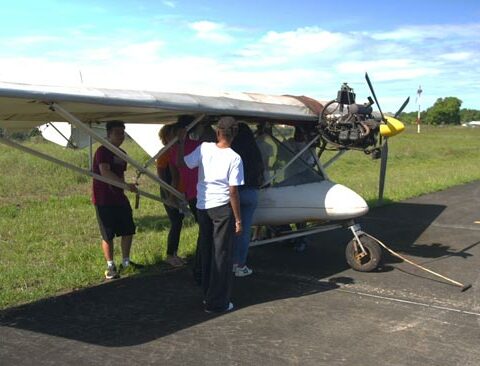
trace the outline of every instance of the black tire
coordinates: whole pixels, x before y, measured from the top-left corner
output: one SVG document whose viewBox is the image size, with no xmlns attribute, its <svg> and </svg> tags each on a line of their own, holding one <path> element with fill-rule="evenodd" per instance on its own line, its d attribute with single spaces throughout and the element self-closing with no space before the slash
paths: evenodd
<svg viewBox="0 0 480 366">
<path fill-rule="evenodd" d="M 382 256 L 382 249 L 376 241 L 369 237 L 365 235 L 360 235 L 359 238 L 361 242 L 367 253 L 366 256 L 358 260 L 355 257 L 355 251 L 354 238 L 348 244 L 345 251 L 346 259 L 349 265 L 355 270 L 362 272 L 369 272 L 375 270 L 381 262 Z"/>
</svg>

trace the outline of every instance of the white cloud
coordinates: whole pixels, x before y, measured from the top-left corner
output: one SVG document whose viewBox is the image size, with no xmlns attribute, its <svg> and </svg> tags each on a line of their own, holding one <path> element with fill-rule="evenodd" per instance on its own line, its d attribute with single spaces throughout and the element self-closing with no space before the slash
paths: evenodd
<svg viewBox="0 0 480 366">
<path fill-rule="evenodd" d="M 137 59 L 145 61 L 143 62 L 155 61 L 159 55 L 159 52 L 164 45 L 164 42 L 158 40 L 128 45 L 118 50 L 118 54 L 122 57 L 132 58 Z"/>
<path fill-rule="evenodd" d="M 449 61 L 464 61 L 470 59 L 470 58 L 475 57 L 471 52 L 456 52 L 452 53 L 448 53 L 438 56 L 442 59 Z"/>
<path fill-rule="evenodd" d="M 254 61 L 260 65 L 277 64 L 289 62 L 307 57 L 313 57 L 329 59 L 338 56 L 341 52 L 357 42 L 354 35 L 326 31 L 317 27 L 307 27 L 305 28 L 300 28 L 294 31 L 280 32 L 270 31 L 257 42 L 249 45 L 237 52 L 238 56 L 249 59 L 248 65 L 253 66 Z"/>
<path fill-rule="evenodd" d="M 198 38 L 204 40 L 209 41 L 215 43 L 230 43 L 234 39 L 226 32 L 226 27 L 222 24 L 209 21 L 200 21 L 189 24 L 189 27 L 195 31 Z"/>
<path fill-rule="evenodd" d="M 478 90 L 480 69 L 478 41 L 472 35 L 473 26 L 468 26 L 459 37 L 455 35 L 456 27 L 446 27 L 448 37 L 433 41 L 425 35 L 440 35 L 438 26 L 420 27 L 405 27 L 392 32 L 376 33 L 331 32 L 318 27 L 305 27 L 285 32 L 271 31 L 258 35 L 256 40 L 251 41 L 252 33 L 248 33 L 249 41 L 238 47 L 245 33 L 238 32 L 235 41 L 230 35 L 235 29 L 224 24 L 206 21 L 187 24 L 199 38 L 214 43 L 211 47 L 206 42 L 200 46 L 208 57 L 201 57 L 184 49 L 181 56 L 171 44 L 186 41 L 162 32 L 162 40 L 142 35 L 140 40 L 133 41 L 126 28 L 124 37 L 111 40 L 106 34 L 86 43 L 90 47 L 82 47 L 85 37 L 80 34 L 75 47 L 51 49 L 47 47 L 41 57 L 0 57 L 0 80 L 45 84 L 80 85 L 79 71 L 81 69 L 85 85 L 95 87 L 168 91 L 215 94 L 221 91 L 244 91 L 274 94 L 303 94 L 322 99 L 332 99 L 343 81 L 355 87 L 358 100 L 364 100 L 369 93 L 363 79 L 364 72 L 369 72 L 385 111 L 394 111 L 407 95 L 414 94 L 419 83 L 440 98 L 452 94 L 466 101 L 462 94 L 467 90 Z M 25 44 L 39 44 L 49 41 L 48 37 L 23 37 Z M 56 40 L 60 44 L 68 44 L 70 33 Z M 4 55 L 23 54 L 10 51 Z M 0 41 L 4 46 L 6 40 Z"/>
<path fill-rule="evenodd" d="M 41 58 L 23 57 L 13 57 L 11 58 L 0 58 L 0 80 L 8 82 L 28 83 L 50 85 L 76 85 L 80 84 L 79 68 L 76 64 L 61 62 L 57 62 L 53 60 Z"/>
<path fill-rule="evenodd" d="M 169 1 L 165 0 L 161 2 L 166 6 L 171 8 L 175 8 L 176 6 L 176 2 L 172 1 Z"/>
<path fill-rule="evenodd" d="M 364 74 L 365 72 L 374 73 L 376 81 L 385 81 L 417 79 L 422 76 L 439 74 L 441 71 L 432 67 L 418 66 L 413 60 L 401 59 L 387 59 L 383 60 L 363 61 L 352 61 L 339 63 L 337 67 L 338 72 L 342 74 Z"/>
<path fill-rule="evenodd" d="M 143 63 L 156 62 L 161 55 L 160 53 L 164 47 L 165 42 L 158 40 L 136 43 L 131 43 L 125 42 L 113 43 L 107 46 L 102 47 L 67 50 L 60 50 L 48 51 L 44 55 L 58 61 L 63 60 L 66 62 L 69 60 L 76 60 L 73 62 L 82 64 L 99 63 L 115 63 L 120 60 L 130 62 L 137 67 Z"/>
<path fill-rule="evenodd" d="M 452 37 L 455 39 L 462 38 L 468 38 L 477 39 L 480 32 L 480 24 L 474 24 L 430 25 L 401 27 L 391 32 L 380 32 L 372 34 L 372 39 L 416 42 L 428 39 L 448 39 Z"/>
<path fill-rule="evenodd" d="M 36 44 L 40 44 L 52 42 L 55 42 L 61 39 L 61 37 L 46 35 L 33 35 L 31 36 L 27 36 L 8 38 L 1 41 L 1 43 L 6 45 L 10 47 L 23 46 L 31 46 Z"/>
</svg>

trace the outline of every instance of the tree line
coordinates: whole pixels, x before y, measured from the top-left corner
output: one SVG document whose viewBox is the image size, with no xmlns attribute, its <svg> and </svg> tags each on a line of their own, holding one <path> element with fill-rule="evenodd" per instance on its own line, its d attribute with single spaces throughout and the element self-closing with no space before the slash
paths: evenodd
<svg viewBox="0 0 480 366">
<path fill-rule="evenodd" d="M 447 97 L 443 98 L 438 98 L 432 107 L 420 112 L 421 124 L 440 125 L 446 124 L 457 125 L 472 121 L 480 121 L 480 110 L 460 108 L 463 101 L 455 97 Z M 417 122 L 418 112 L 414 112 L 402 113 L 398 118 L 403 122 L 409 124 L 413 124 Z"/>
</svg>

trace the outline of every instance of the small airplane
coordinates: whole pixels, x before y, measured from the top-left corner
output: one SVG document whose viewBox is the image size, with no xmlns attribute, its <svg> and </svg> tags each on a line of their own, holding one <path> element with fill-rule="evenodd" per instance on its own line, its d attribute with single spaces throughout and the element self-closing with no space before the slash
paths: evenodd
<svg viewBox="0 0 480 366">
<path fill-rule="evenodd" d="M 145 175 L 176 197 L 181 207 L 187 207 L 183 195 L 152 172 L 148 166 L 175 143 L 176 138 L 164 147 L 160 143 L 156 134 L 161 125 L 175 123 L 179 115 L 190 114 L 196 118 L 186 129 L 192 131 L 215 123 L 221 116 L 230 115 L 262 130 L 262 139 L 276 154 L 265 158 L 267 180 L 260 190 L 253 225 L 275 226 L 303 222 L 309 223 L 306 229 L 288 232 L 272 238 L 252 241 L 252 246 L 286 240 L 340 228 L 349 228 L 353 237 L 346 247 L 346 259 L 351 267 L 360 271 L 372 271 L 380 264 L 382 255 L 381 246 L 355 223 L 355 219 L 367 213 L 369 208 L 364 199 L 354 191 L 329 179 L 326 169 L 348 150 L 359 150 L 376 158 L 382 158 L 379 189 L 381 199 L 385 179 L 388 148 L 388 138 L 403 131 L 404 126 L 397 118 L 410 99 L 407 99 L 394 117 L 383 115 L 367 73 L 366 79 L 375 100 L 369 97 L 366 104 L 357 104 L 354 90 L 344 83 L 333 100 L 323 102 L 303 96 L 277 96 L 249 93 L 228 93 L 212 96 L 156 92 L 29 85 L 0 82 L 0 126 L 8 133 L 0 137 L 1 143 L 110 184 L 126 189 L 122 184 L 17 143 L 7 136 L 11 131 L 26 130 L 39 127 L 48 139 L 53 140 L 52 129 L 65 139 L 72 148 L 89 146 L 91 159 L 93 139 L 98 141 L 137 169 L 138 176 Z M 148 145 L 148 151 L 152 158 L 143 166 L 107 141 L 101 125 L 110 120 L 123 120 L 127 126 L 126 131 L 142 146 Z M 282 133 L 283 126 L 289 126 L 302 131 L 306 139 L 300 151 L 292 151 Z M 323 151 L 337 150 L 336 155 L 323 164 L 320 160 Z M 160 196 L 139 189 L 138 195 L 164 202 Z M 374 102 L 380 113 L 372 112 Z"/>
</svg>

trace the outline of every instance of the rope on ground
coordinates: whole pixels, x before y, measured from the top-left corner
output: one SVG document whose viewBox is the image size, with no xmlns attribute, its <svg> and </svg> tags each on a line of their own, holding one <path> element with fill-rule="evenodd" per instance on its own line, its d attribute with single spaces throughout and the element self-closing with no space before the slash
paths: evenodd
<svg viewBox="0 0 480 366">
<path fill-rule="evenodd" d="M 364 234 L 377 242 L 391 254 L 416 267 L 429 273 L 439 277 L 453 284 L 462 288 L 462 292 L 466 291 L 467 290 L 472 286 L 471 284 L 467 284 L 465 285 L 459 282 L 442 275 L 433 271 L 414 262 L 406 258 L 389 248 L 382 242 L 378 239 L 367 233 L 364 233 Z"/>
</svg>

